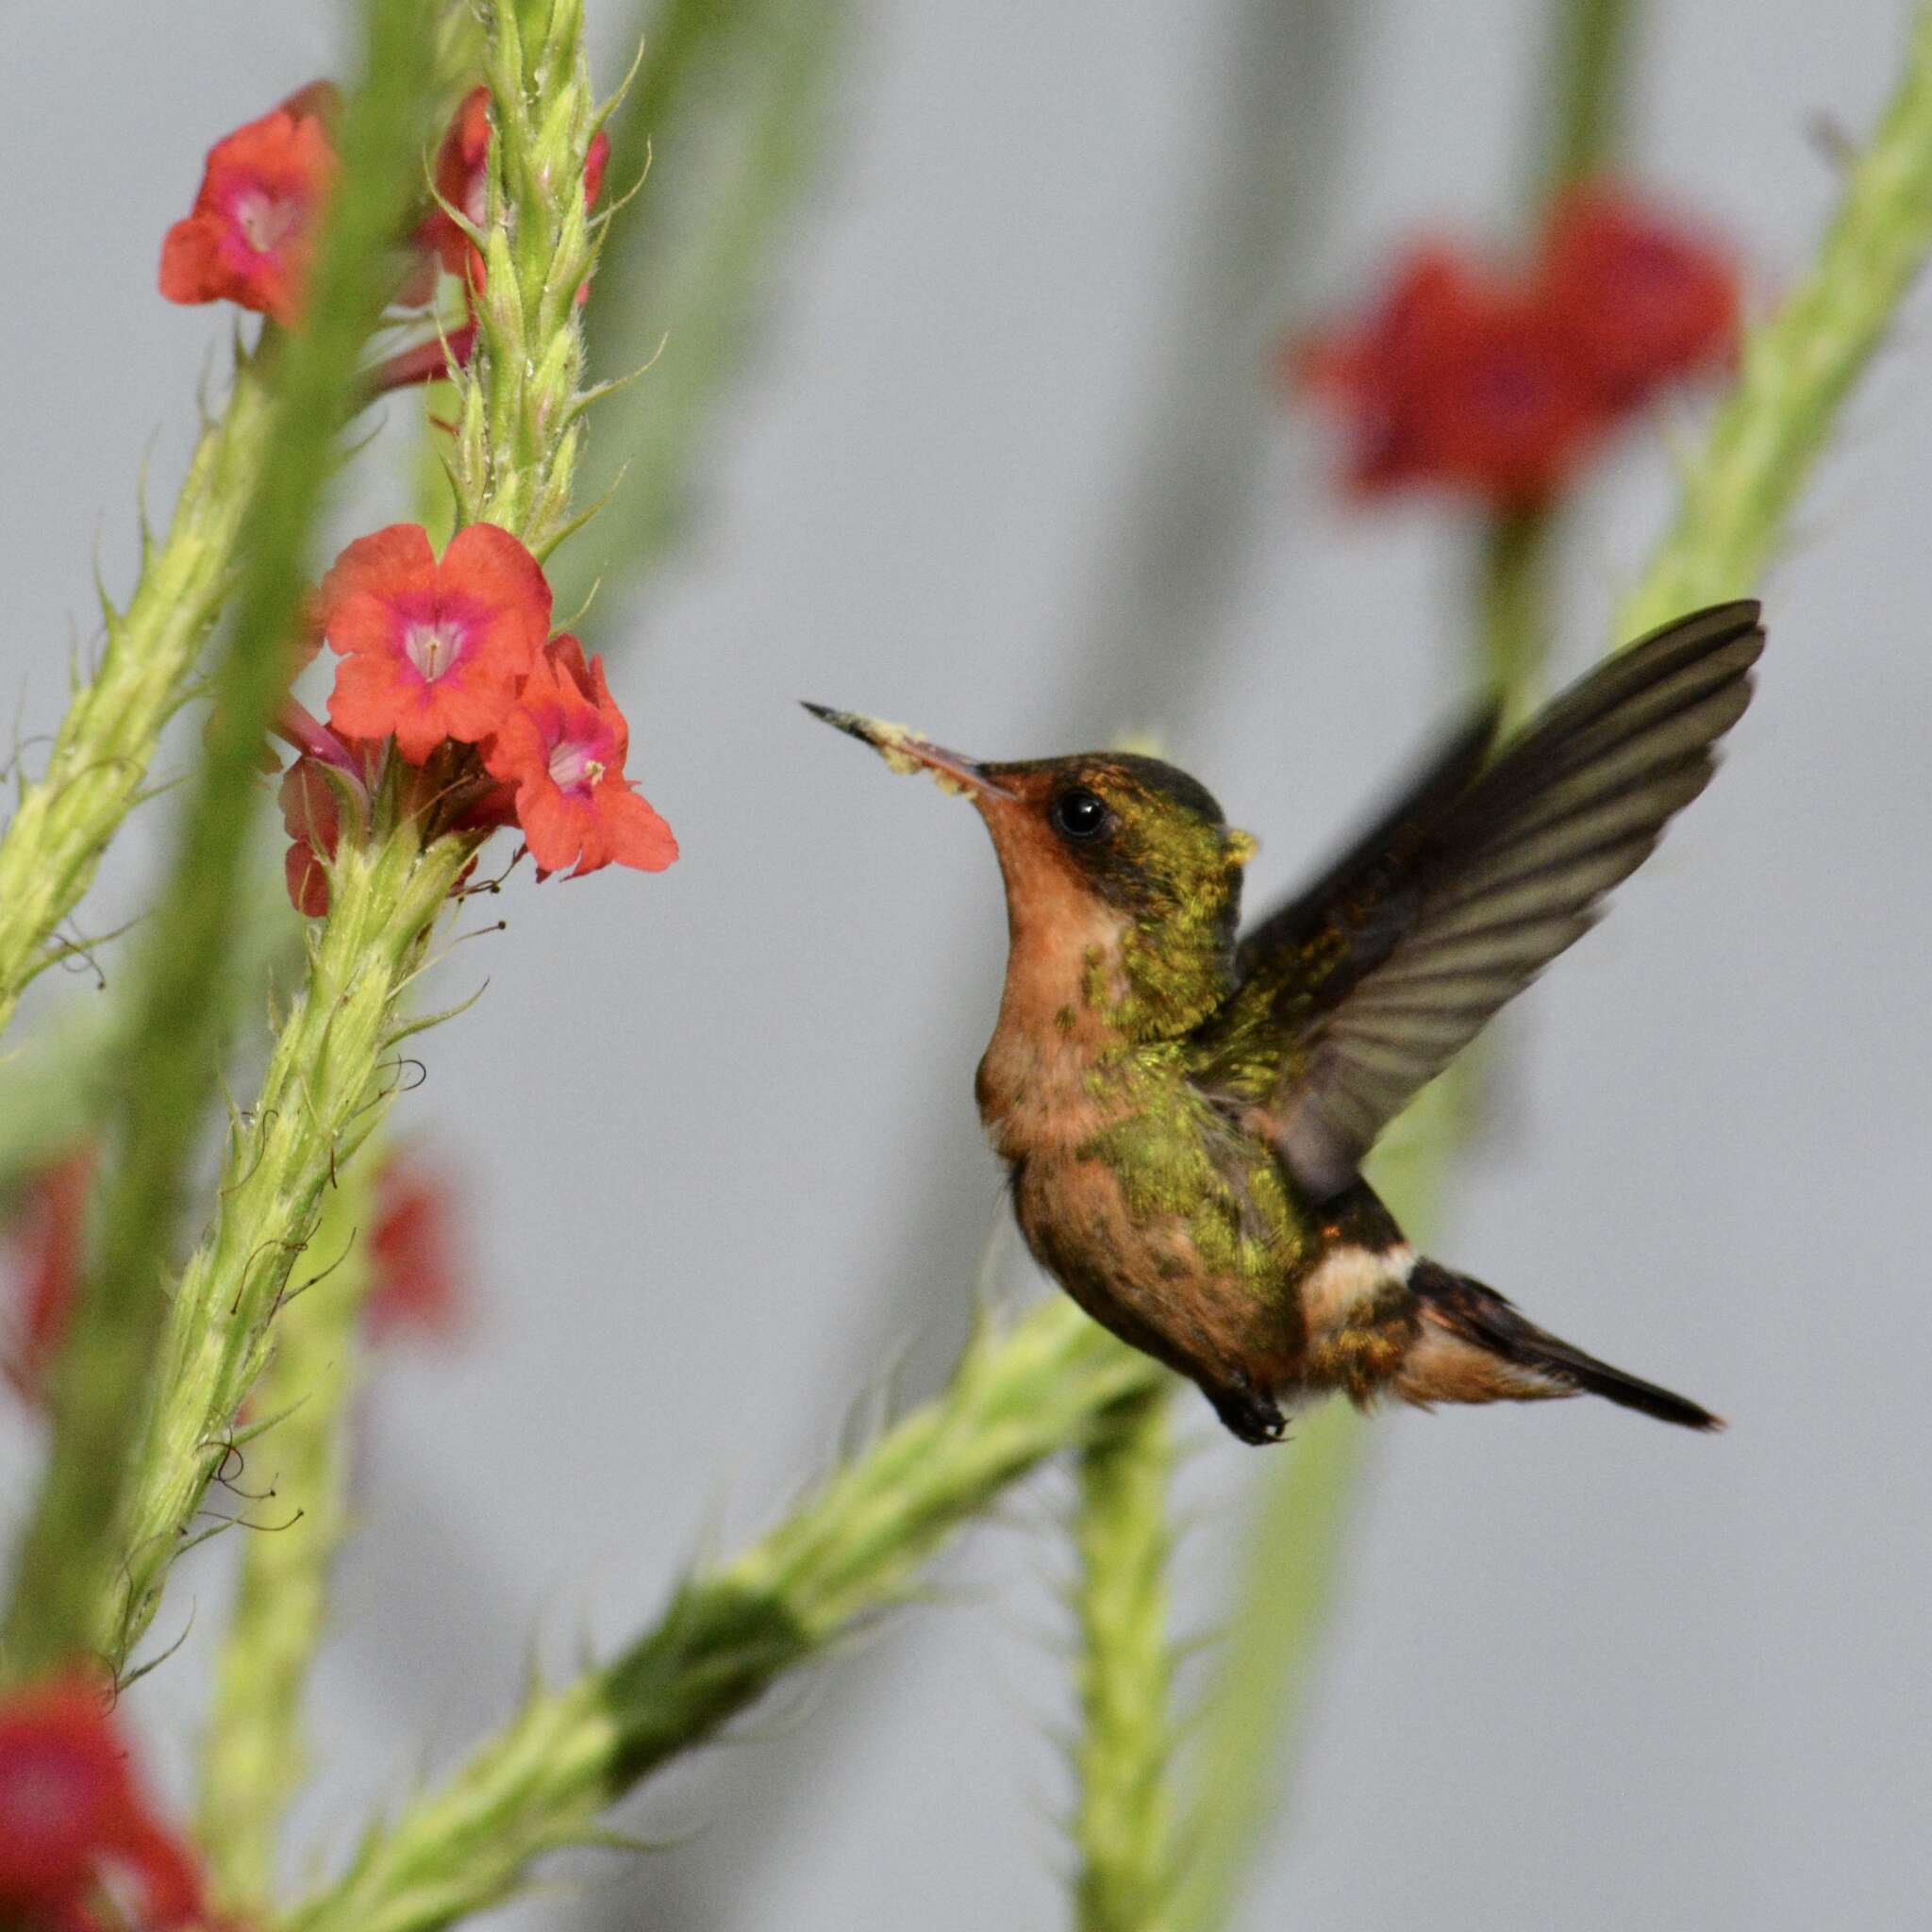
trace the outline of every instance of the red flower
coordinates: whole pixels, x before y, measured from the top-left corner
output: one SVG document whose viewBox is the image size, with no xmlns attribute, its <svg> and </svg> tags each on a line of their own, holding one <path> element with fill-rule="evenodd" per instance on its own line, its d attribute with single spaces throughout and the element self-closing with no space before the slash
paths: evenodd
<svg viewBox="0 0 1932 1932">
<path fill-rule="evenodd" d="M 1663 218 L 1610 186 L 1574 190 L 1554 211 L 1546 236 L 1541 280 L 1546 302 L 1574 341 L 1594 380 L 1624 406 L 1643 400 L 1662 383 L 1725 361 L 1735 346 L 1740 301 L 1736 265 L 1723 250 Z"/>
<path fill-rule="evenodd" d="M 159 292 L 171 301 L 189 305 L 227 299 L 288 326 L 297 319 L 318 217 L 332 183 L 337 162 L 326 125 L 335 111 L 336 91 L 325 82 L 299 91 L 267 115 L 228 134 L 210 150 L 192 214 L 173 225 L 164 242 L 159 273 Z"/>
<path fill-rule="evenodd" d="M 403 758 L 419 765 L 446 739 L 477 743 L 497 728 L 548 634 L 552 598 L 543 572 L 521 542 L 493 525 L 474 525 L 458 533 L 439 562 L 421 525 L 393 525 L 344 549 L 322 584 L 317 606 L 325 640 L 343 658 L 327 708 L 337 730 L 365 740 L 393 734 Z"/>
<path fill-rule="evenodd" d="M 1320 334 L 1283 356 L 1285 372 L 1343 418 L 1350 436 L 1350 488 L 1372 495 L 1418 481 L 1446 483 L 1507 507 L 1537 504 L 1561 489 L 1609 426 L 1660 384 L 1723 357 L 1735 337 L 1737 284 L 1729 262 L 1609 189 L 1574 192 L 1554 213 L 1540 261 L 1529 275 L 1505 277 L 1434 243 L 1416 250 L 1402 263 L 1382 303 L 1365 322 Z"/>
<path fill-rule="evenodd" d="M 419 229 L 419 246 L 449 272 L 462 276 L 475 264 L 472 279 L 481 284 L 481 263 L 474 245 L 443 204 L 459 211 L 473 226 L 482 226 L 487 214 L 487 158 L 491 131 L 489 119 L 490 89 L 480 85 L 470 92 L 459 106 L 439 149 L 433 178 L 438 200 Z"/>
<path fill-rule="evenodd" d="M 24 1400 L 37 1404 L 44 1400 L 46 1376 L 68 1328 L 80 1283 L 86 1203 L 94 1154 L 85 1145 L 32 1178 L 14 1232 L 19 1301 L 1 1370 Z"/>
<path fill-rule="evenodd" d="M 122 1874 L 138 1892 L 142 1907 L 139 1924 L 155 1932 L 196 1923 L 206 1911 L 198 1871 L 190 1853 L 148 1811 L 95 1690 L 78 1678 L 17 1690 L 0 1703 L 0 1917 L 83 1931 L 98 1924 L 90 1903 L 108 1873 Z"/>
<path fill-rule="evenodd" d="M 473 319 L 443 335 L 434 336 L 395 353 L 363 372 L 362 386 L 365 400 L 407 387 L 438 381 L 468 366 L 477 333 L 477 325 Z"/>
<path fill-rule="evenodd" d="M 464 96 L 439 149 L 434 175 L 438 204 L 421 225 L 417 240 L 424 256 L 479 290 L 484 285 L 485 270 L 481 254 L 448 209 L 455 208 L 474 227 L 481 227 L 487 218 L 488 156 L 491 134 L 489 88 L 479 86 Z M 585 208 L 593 208 L 600 194 L 610 149 L 608 135 L 600 129 L 586 151 L 584 177 Z M 587 283 L 578 288 L 577 302 L 587 300 Z M 426 290 L 415 299 L 428 299 Z"/>
<path fill-rule="evenodd" d="M 576 877 L 615 862 L 648 871 L 663 870 L 678 856 L 670 828 L 624 775 L 628 741 L 626 723 L 608 691 L 600 658 L 587 660 L 575 637 L 557 638 L 528 676 L 516 703 L 482 753 L 489 774 L 515 787 L 515 813 L 541 875 L 571 866 Z"/>
<path fill-rule="evenodd" d="M 1431 475 L 1440 469 L 1427 403 L 1432 372 L 1447 351 L 1474 339 L 1484 311 L 1484 294 L 1472 272 L 1445 248 L 1431 246 L 1415 251 L 1399 270 L 1381 306 L 1362 324 L 1317 334 L 1283 353 L 1283 373 L 1346 418 L 1350 433 L 1349 487 L 1372 494 Z"/>
<path fill-rule="evenodd" d="M 1470 328 L 1443 342 L 1422 388 L 1417 406 L 1424 421 L 1424 441 L 1435 472 L 1506 505 L 1544 501 L 1566 482 L 1606 421 L 1605 408 L 1558 321 L 1532 300 L 1506 291 L 1488 297 Z"/>
<path fill-rule="evenodd" d="M 374 1278 L 363 1314 L 372 1340 L 380 1341 L 408 1329 L 429 1336 L 448 1335 L 458 1325 L 462 1311 L 457 1212 L 449 1187 L 408 1158 L 393 1158 L 382 1167 L 376 1184 L 377 1217 L 372 1233 L 370 1251 Z"/>
</svg>

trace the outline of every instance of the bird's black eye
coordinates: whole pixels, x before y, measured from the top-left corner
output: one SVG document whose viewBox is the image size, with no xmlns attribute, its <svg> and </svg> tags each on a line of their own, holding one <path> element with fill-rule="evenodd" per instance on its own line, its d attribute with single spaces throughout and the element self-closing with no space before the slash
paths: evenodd
<svg viewBox="0 0 1932 1932">
<path fill-rule="evenodd" d="M 1087 841 L 1096 838 L 1108 828 L 1111 815 L 1104 800 L 1091 790 L 1075 787 L 1061 793 L 1053 801 L 1049 816 L 1054 827 L 1064 836 L 1074 841 Z"/>
</svg>

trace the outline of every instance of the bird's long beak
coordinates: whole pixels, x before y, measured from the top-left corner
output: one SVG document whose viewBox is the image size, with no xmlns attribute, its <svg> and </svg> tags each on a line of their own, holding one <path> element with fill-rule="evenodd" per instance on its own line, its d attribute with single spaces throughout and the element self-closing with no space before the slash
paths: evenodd
<svg viewBox="0 0 1932 1932">
<path fill-rule="evenodd" d="M 1005 799 L 1013 796 L 982 764 L 933 742 L 915 731 L 872 717 L 805 702 L 803 707 L 815 717 L 878 751 L 891 769 L 904 774 L 929 770 L 943 789 Z"/>
</svg>

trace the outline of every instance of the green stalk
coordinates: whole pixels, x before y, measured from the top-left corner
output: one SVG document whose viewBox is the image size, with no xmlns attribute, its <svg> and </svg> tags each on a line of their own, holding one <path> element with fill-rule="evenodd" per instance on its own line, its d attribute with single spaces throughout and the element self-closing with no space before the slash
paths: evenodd
<svg viewBox="0 0 1932 1932">
<path fill-rule="evenodd" d="M 358 1322 L 371 1283 L 369 1235 L 375 1209 L 368 1151 L 338 1172 L 337 1184 L 324 1193 L 305 1263 L 316 1278 L 280 1309 L 267 1369 L 251 1393 L 254 1406 L 272 1425 L 225 1474 L 227 1489 L 261 1524 L 245 1541 L 236 1599 L 218 1661 L 212 1713 L 202 1755 L 197 1836 L 223 1907 L 253 1917 L 273 1893 L 277 1831 L 288 1806 L 306 1780 L 308 1757 L 301 1707 L 310 1664 L 323 1632 L 329 1568 L 349 1529 L 347 1410 L 358 1378 Z"/>
<path fill-rule="evenodd" d="M 1540 203 L 1595 173 L 1619 144 L 1627 90 L 1624 83 L 1628 67 L 1630 47 L 1641 9 L 1635 0 L 1560 0 L 1554 23 L 1554 46 L 1546 67 L 1555 110 L 1548 125 L 1547 151 L 1541 162 L 1541 183 L 1535 198 Z"/>
<path fill-rule="evenodd" d="M 1740 594 L 1756 583 L 1781 541 L 1793 507 L 1838 418 L 1844 396 L 1886 335 L 1894 314 L 1932 247 L 1932 10 L 1921 7 L 1912 31 L 1906 75 L 1874 136 L 1847 170 L 1839 208 L 1814 264 L 1769 323 L 1746 336 L 1737 384 L 1719 410 L 1707 446 L 1685 475 L 1675 523 L 1649 570 L 1618 614 L 1618 639 L 1632 638 L 1701 604 Z"/>
<path fill-rule="evenodd" d="M 793 1514 L 735 1559 L 689 1578 L 660 1619 L 616 1659 L 560 1691 L 538 1693 L 503 1733 L 484 1743 L 440 1790 L 420 1798 L 368 1838 L 350 1874 L 291 1918 L 301 1932 L 425 1932 L 500 1901 L 517 1887 L 531 1857 L 595 1836 L 601 1809 L 661 1763 L 714 1734 L 782 1674 L 824 1652 L 860 1622 L 908 1598 L 924 1564 L 956 1530 L 1048 1456 L 1085 1438 L 1110 1407 L 1158 1386 L 1165 1373 L 1116 1341 L 1058 1296 L 1001 1335 L 985 1329 L 973 1340 L 943 1394 L 908 1416 Z"/>
<path fill-rule="evenodd" d="M 1502 704 L 1506 732 L 1524 721 L 1540 703 L 1550 637 L 1549 579 L 1554 523 L 1550 509 L 1541 507 L 1496 512 L 1484 529 L 1475 591 L 1475 684 Z"/>
<path fill-rule="evenodd" d="M 210 1307 L 169 1306 L 161 1293 L 185 1178 L 217 1078 L 234 943 L 260 784 L 256 765 L 268 719 L 286 690 L 313 530 L 320 517 L 358 361 L 385 298 L 389 252 L 415 193 L 430 123 L 436 10 L 430 0 L 365 0 L 363 84 L 347 104 L 340 133 L 341 169 L 310 282 L 304 327 L 278 343 L 263 441 L 275 453 L 242 519 L 242 567 L 232 630 L 216 665 L 208 748 L 186 798 L 175 862 L 134 961 L 140 1077 L 126 1081 L 120 1109 L 118 1167 L 108 1199 L 102 1252 L 85 1288 L 53 1382 L 54 1451 L 25 1541 L 3 1632 L 8 1670 L 31 1674 L 78 1651 L 102 1650 L 117 1668 L 146 1621 L 186 1516 L 158 1521 L 154 1489 L 165 1486 L 192 1510 L 208 1477 L 209 1448 L 227 1420 L 187 1415 L 211 1390 L 164 1391 L 169 1428 L 150 1410 L 130 1468 L 128 1417 L 141 1412 L 164 1313 L 171 1328 L 163 1357 L 177 1370 L 201 1348 L 213 1308 L 247 1297 L 242 1282 L 200 1283 Z M 184 1432 L 193 1447 L 189 1470 L 159 1471 L 146 1459 Z M 286 1254 L 304 1223 L 260 1231 Z M 126 1497 L 134 1483 L 148 1493 L 130 1520 Z"/>
<path fill-rule="evenodd" d="M 383 1118 L 404 1076 L 397 998 L 421 967 L 433 927 L 473 847 L 448 837 L 423 850 L 407 821 L 369 848 L 344 841 L 333 864 L 330 914 L 311 935 L 307 984 L 276 1039 L 254 1109 L 232 1131 L 212 1228 L 190 1259 L 171 1303 L 158 1372 L 158 1396 L 134 1447 L 134 1478 L 120 1527 L 119 1560 L 93 1644 L 119 1669 L 152 1619 L 168 1569 L 190 1540 L 209 1484 L 251 1434 L 232 1422 L 269 1360 L 272 1326 L 300 1266 L 305 1280 L 339 1258 L 318 1241 L 318 1219 L 325 1192 Z"/>
<path fill-rule="evenodd" d="M 909 1417 L 742 1557 L 690 1580 L 665 1615 L 612 1663 L 534 1699 L 507 1729 L 483 1742 L 441 1788 L 418 1798 L 368 1838 L 352 1870 L 290 1922 L 303 1932 L 423 1932 L 506 1897 L 539 1853 L 593 1836 L 598 1810 L 668 1759 L 705 1741 L 786 1672 L 818 1656 L 857 1623 L 907 1598 L 924 1563 L 959 1528 L 1049 1455 L 1087 1441 L 1108 1407 L 1157 1384 L 1161 1372 L 1094 1327 L 1069 1303 L 1056 1298 L 1002 1339 L 979 1337 L 942 1395 Z M 1836 273 L 1857 284 L 1889 272 L 1895 296 L 1910 277 L 1891 271 L 1912 186 L 1932 180 L 1932 25 L 1916 32 L 1899 101 L 1848 184 L 1848 199 L 1871 195 L 1873 180 L 1890 183 L 1889 219 L 1837 223 L 1827 246 Z M 1840 398 L 1881 333 L 1876 327 L 1849 336 L 1807 283 L 1791 299 L 1811 321 L 1799 329 L 1783 313 L 1767 325 L 1792 367 L 1830 362 L 1835 377 L 1804 392 Z M 1677 531 L 1641 584 L 1639 605 L 1655 604 L 1688 560 L 1701 574 L 1735 550 L 1736 535 L 1723 520 L 1708 536 Z M 1749 446 L 1774 427 L 1752 418 L 1788 406 L 1790 385 L 1746 385 L 1747 402 L 1727 434 Z M 1399 1133 L 1376 1172 L 1405 1213 L 1425 1222 L 1428 1208 L 1389 1172 L 1406 1152 Z M 1273 1634 L 1268 1669 L 1281 1657 L 1278 1631 L 1306 1632 L 1309 1617 L 1286 1613 L 1254 1626 Z M 1251 1776 L 1256 1750 L 1279 1734 L 1274 1719 L 1255 1724 L 1257 1746 L 1234 1754 L 1235 1776 Z M 1423 1175 L 1436 1172 L 1430 1128 L 1408 1152 Z M 1790 478 L 1778 503 L 1760 490 L 1750 497 L 1772 516 L 1802 479 Z M 1822 430 L 1792 444 L 1802 464 L 1822 443 Z M 1451 1104 L 1440 1082 L 1418 1106 Z M 1246 1678 L 1258 1707 L 1267 1693 L 1259 1673 Z M 1761 557 L 1772 535 L 1759 530 L 1748 547 Z M 1315 1539 L 1276 1541 L 1306 1555 Z M 1304 1680 L 1291 1667 L 1279 1677 L 1292 1689 Z M 1932 216 L 1931 203 L 1916 212 L 1921 232 Z"/>
<path fill-rule="evenodd" d="M 551 0 L 515 9 L 498 0 L 478 0 L 495 135 L 490 145 L 489 208 L 483 238 L 488 285 L 477 300 L 478 342 L 459 392 L 461 406 L 450 471 L 461 525 L 489 521 L 515 533 L 541 560 L 575 527 L 570 506 L 589 396 L 581 387 L 586 349 L 575 291 L 594 271 L 608 215 L 591 216 L 568 184 L 582 184 L 587 150 L 604 116 L 591 91 L 579 0 Z"/>
<path fill-rule="evenodd" d="M 74 694 L 41 780 L 21 787 L 18 808 L 0 840 L 0 1032 L 4 1032 L 28 982 L 70 950 L 55 934 L 91 886 L 105 848 L 142 796 L 162 728 L 185 697 L 202 641 L 233 588 L 240 530 L 269 450 L 270 401 L 264 353 L 237 350 L 230 393 L 221 415 L 204 425 L 166 533 L 158 541 L 143 526 L 142 564 L 134 591 L 124 610 L 101 594 L 106 639 L 96 671 Z"/>
<path fill-rule="evenodd" d="M 1080 1796 L 1073 1833 L 1080 1859 L 1075 1896 L 1080 1932 L 1152 1932 L 1168 1924 L 1176 1875 L 1170 1773 L 1174 1742 L 1169 1709 L 1174 1663 L 1167 1634 L 1168 1491 L 1174 1458 L 1170 1414 L 1173 1382 L 1166 1380 L 1103 1417 L 1082 1454 L 1076 1542 L 1081 1569 L 1074 1600 L 1082 1642 L 1078 1676 L 1083 1729 L 1074 1752 Z"/>
</svg>

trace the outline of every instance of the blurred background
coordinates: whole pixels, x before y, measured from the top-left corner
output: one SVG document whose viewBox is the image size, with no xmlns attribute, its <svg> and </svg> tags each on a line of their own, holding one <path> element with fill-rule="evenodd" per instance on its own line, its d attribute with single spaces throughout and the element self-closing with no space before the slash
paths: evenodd
<svg viewBox="0 0 1932 1932">
<path fill-rule="evenodd" d="M 754 27 L 704 43 L 654 144 L 655 242 L 594 297 L 624 318 L 610 364 L 660 360 L 591 432 L 633 475 L 571 561 L 635 736 L 630 769 L 683 843 L 672 872 L 509 889 L 507 932 L 458 950 L 442 987 L 484 999 L 426 1041 L 427 1081 L 397 1115 L 461 1191 L 468 1319 L 458 1339 L 383 1359 L 363 1403 L 359 1515 L 316 1693 L 320 1774 L 295 1835 L 332 1861 L 370 1813 L 508 1712 L 534 1648 L 558 1671 L 654 1614 L 682 1565 L 757 1532 L 833 1457 L 841 1421 L 900 1356 L 908 1394 L 931 1388 L 963 1335 L 1002 1192 L 971 1099 L 1005 954 L 995 868 L 973 816 L 810 724 L 797 697 L 903 717 L 984 757 L 1044 756 L 1146 729 L 1263 840 L 1252 889 L 1265 900 L 1320 858 L 1454 704 L 1467 674 L 1474 519 L 1439 500 L 1344 504 L 1335 441 L 1270 375 L 1276 342 L 1370 292 L 1394 247 L 1424 231 L 1507 244 L 1537 158 L 1546 8 L 1394 0 L 1074 0 L 1046 8 L 925 3 L 753 8 Z M 1923 299 L 1864 384 L 1766 592 L 1772 651 L 1722 775 L 1595 935 L 1511 1012 L 1492 1118 L 1454 1187 L 1436 1245 L 1587 1347 L 1713 1404 L 1733 1427 L 1705 1441 L 1598 1405 L 1378 1419 L 1305 1738 L 1243 1923 L 1610 1928 L 1914 1926 L 1932 1881 L 1924 1605 L 1932 1576 L 1919 1385 L 1931 1350 L 1932 1039 L 1923 998 L 1932 699 L 1932 400 Z M 1049 1474 L 954 1552 L 940 1604 L 896 1617 L 627 1807 L 622 1822 L 661 1851 L 566 1860 L 504 1927 L 985 1926 L 1064 1922 L 1065 1476 Z M 27 735 L 57 720 L 72 646 L 94 623 L 90 573 L 128 580 L 140 465 L 164 510 L 228 319 L 158 299 L 154 261 L 215 137 L 341 60 L 339 9 L 311 1 L 140 8 L 82 1 L 12 13 L 1 92 L 14 294 L 0 316 L 8 417 L 0 690 Z M 1626 172 L 1732 241 L 1759 313 L 1806 262 L 1836 188 L 1830 127 L 1864 133 L 1896 75 L 1907 7 L 1684 0 L 1647 10 L 1633 48 Z M 1554 652 L 1560 676 L 1587 663 L 1667 516 L 1690 402 L 1621 438 L 1563 530 Z M 1180 1624 L 1212 1628 L 1258 1458 L 1187 1397 Z M 189 1640 L 129 1704 L 163 1785 L 182 1791 L 230 1552 L 184 1565 L 154 1635 Z M 341 505 L 341 536 L 410 511 L 418 405 L 403 398 Z M 86 913 L 97 932 L 136 903 L 166 834 L 165 803 L 129 828 Z M 0 1402 L 0 1530 L 24 1511 L 39 1425 Z M 614 85 L 640 25 L 626 0 L 591 6 Z M 1008 1242 L 990 1270 L 1001 1293 L 1041 1293 Z M 55 974 L 36 1015 L 93 992 Z"/>
</svg>

